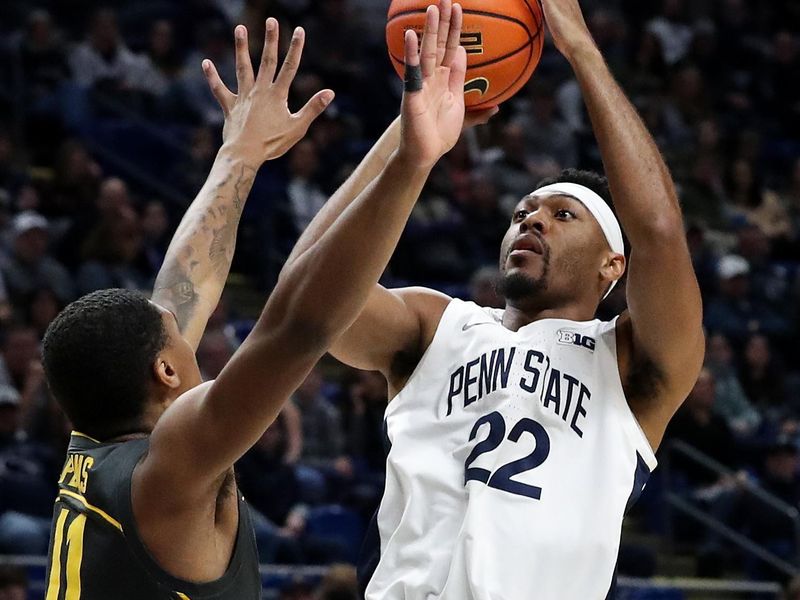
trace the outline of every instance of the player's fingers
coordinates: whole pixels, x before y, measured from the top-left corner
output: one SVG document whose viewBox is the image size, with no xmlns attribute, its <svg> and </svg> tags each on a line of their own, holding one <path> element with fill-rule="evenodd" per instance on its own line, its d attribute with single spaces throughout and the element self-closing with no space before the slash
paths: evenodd
<svg viewBox="0 0 800 600">
<path fill-rule="evenodd" d="M 252 66 L 249 52 L 248 35 L 247 29 L 242 25 L 237 25 L 234 32 L 235 42 L 235 51 L 237 86 L 237 93 L 240 95 L 247 95 L 252 88 L 254 79 Z"/>
<path fill-rule="evenodd" d="M 422 72 L 420 64 L 419 43 L 416 33 L 411 30 L 405 32 L 405 60 L 404 91 L 407 93 L 419 92 L 423 87 Z"/>
<path fill-rule="evenodd" d="M 463 11 L 460 4 L 453 4 L 449 33 L 446 44 L 446 50 L 441 65 L 450 67 L 460 46 L 461 33 L 463 22 Z"/>
<path fill-rule="evenodd" d="M 206 58 L 202 63 L 203 71 L 212 93 L 222 109 L 225 116 L 228 115 L 235 100 L 235 96 L 225 85 L 222 81 L 213 62 Z"/>
<path fill-rule="evenodd" d="M 279 26 L 277 20 L 273 18 L 267 18 L 265 26 L 265 38 L 259 70 L 258 78 L 264 85 L 268 85 L 273 82 L 277 68 L 279 39 Z"/>
<path fill-rule="evenodd" d="M 334 92 L 328 88 L 319 92 L 312 97 L 300 111 L 295 115 L 303 126 L 305 132 L 317 117 L 318 118 L 331 103 L 335 96 Z"/>
<path fill-rule="evenodd" d="M 281 87 L 288 92 L 289 87 L 294 79 L 300 64 L 305 38 L 305 33 L 303 27 L 297 27 L 294 31 L 287 54 L 282 67 L 275 81 L 276 85 Z"/>
<path fill-rule="evenodd" d="M 430 77 L 434 72 L 436 67 L 437 53 L 437 33 L 439 25 L 439 11 L 437 5 L 432 5 L 428 7 L 426 14 L 426 21 L 423 35 L 420 56 L 423 77 Z"/>
<path fill-rule="evenodd" d="M 452 93 L 463 97 L 467 65 L 467 60 L 466 51 L 462 46 L 456 50 L 456 54 L 450 68 L 449 77 L 449 82 L 448 87 Z"/>
<path fill-rule="evenodd" d="M 440 16 L 437 34 L 437 66 L 441 65 L 446 52 L 446 46 L 448 39 L 451 24 L 452 8 L 452 0 L 440 0 L 439 5 Z"/>
</svg>

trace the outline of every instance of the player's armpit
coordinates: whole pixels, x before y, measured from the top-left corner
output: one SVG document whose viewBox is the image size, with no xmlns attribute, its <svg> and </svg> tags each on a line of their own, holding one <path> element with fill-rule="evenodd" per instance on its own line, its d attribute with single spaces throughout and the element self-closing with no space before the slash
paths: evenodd
<svg viewBox="0 0 800 600">
<path fill-rule="evenodd" d="M 346 364 L 359 369 L 381 371 L 395 387 L 403 384 L 430 343 L 445 309 L 452 299 L 437 291 L 419 287 L 388 290 L 378 284 L 371 294 L 365 307 L 355 322 L 337 341 L 330 350 L 332 355 Z"/>
</svg>

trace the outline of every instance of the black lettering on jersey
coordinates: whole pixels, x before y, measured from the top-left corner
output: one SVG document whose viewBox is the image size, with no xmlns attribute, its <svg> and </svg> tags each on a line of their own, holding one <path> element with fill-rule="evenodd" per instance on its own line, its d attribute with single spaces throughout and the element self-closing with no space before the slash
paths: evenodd
<svg viewBox="0 0 800 600">
<path fill-rule="evenodd" d="M 557 369 L 551 369 L 546 391 L 544 396 L 543 403 L 545 408 L 549 407 L 552 402 L 553 405 L 553 411 L 558 415 L 560 414 L 561 404 L 561 372 Z"/>
</svg>

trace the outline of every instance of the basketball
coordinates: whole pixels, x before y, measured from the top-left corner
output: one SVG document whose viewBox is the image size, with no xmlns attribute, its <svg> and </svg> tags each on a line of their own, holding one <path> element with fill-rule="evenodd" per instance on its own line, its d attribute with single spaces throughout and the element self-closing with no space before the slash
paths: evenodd
<svg viewBox="0 0 800 600">
<path fill-rule="evenodd" d="M 468 110 L 478 110 L 497 105 L 509 99 L 527 83 L 540 61 L 544 40 L 543 15 L 539 0 L 459 0 L 463 10 L 463 23 L 461 44 L 467 50 L 468 64 L 465 86 L 465 100 Z M 386 35 L 389 54 L 395 70 L 402 78 L 404 70 L 404 35 L 407 30 L 414 30 L 421 36 L 424 28 L 426 8 L 437 0 L 392 0 L 389 10 Z"/>
</svg>

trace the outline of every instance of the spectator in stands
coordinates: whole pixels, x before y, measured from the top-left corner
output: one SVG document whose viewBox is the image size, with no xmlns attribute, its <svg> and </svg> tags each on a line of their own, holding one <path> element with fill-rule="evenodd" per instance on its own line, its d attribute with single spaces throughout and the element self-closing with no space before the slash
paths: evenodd
<svg viewBox="0 0 800 600">
<path fill-rule="evenodd" d="M 727 190 L 732 206 L 732 214 L 734 218 L 738 218 L 759 227 L 770 239 L 787 239 L 791 233 L 791 223 L 788 213 L 775 192 L 764 188 L 756 176 L 753 165 L 744 160 L 735 160 L 730 166 L 727 175 Z"/>
<path fill-rule="evenodd" d="M 53 469 L 54 461 L 52 455 L 48 455 L 47 450 L 27 441 L 25 433 L 21 427 L 22 412 L 20 395 L 12 386 L 0 385 L 0 488 L 4 490 L 0 502 L 0 553 L 39 555 L 46 552 L 50 526 L 49 519 L 57 474 Z"/>
<path fill-rule="evenodd" d="M 176 43 L 173 24 L 168 19 L 158 19 L 151 25 L 146 52 L 142 58 L 142 67 L 141 80 L 138 85 L 141 89 L 154 96 L 159 97 L 167 93 L 172 85 L 176 82 L 182 67 Z"/>
<path fill-rule="evenodd" d="M 683 405 L 667 428 L 665 438 L 669 440 L 675 439 L 683 441 L 709 457 L 728 467 L 734 467 L 739 459 L 736 455 L 736 444 L 732 433 L 724 419 L 715 412 L 716 389 L 714 376 L 709 369 L 703 368 L 697 382 Z M 690 489 L 706 488 L 718 482 L 718 478 L 714 473 L 681 455 L 676 455 L 673 464 L 675 470 L 683 476 Z"/>
<path fill-rule="evenodd" d="M 198 364 L 204 380 L 207 381 L 215 379 L 220 373 L 232 356 L 236 349 L 236 344 L 222 328 L 212 328 L 206 330 L 201 341 L 197 351 Z"/>
<path fill-rule="evenodd" d="M 37 333 L 39 339 L 42 339 L 47 328 L 51 322 L 65 306 L 65 302 L 56 293 L 51 287 L 45 285 L 34 290 L 25 302 L 25 323 L 34 329 Z"/>
<path fill-rule="evenodd" d="M 103 220 L 83 246 L 85 261 L 80 267 L 77 274 L 77 282 L 79 293 L 83 295 L 99 289 L 116 288 L 143 290 L 151 288 L 153 273 L 146 273 L 141 270 L 143 243 L 141 227 L 138 215 L 129 207 L 116 212 Z"/>
<path fill-rule="evenodd" d="M 295 231 L 294 240 L 298 237 L 307 227 L 315 215 L 321 210 L 328 198 L 321 188 L 317 180 L 319 168 L 319 159 L 317 146 L 313 140 L 306 139 L 301 141 L 289 151 L 288 162 L 289 178 L 286 188 L 288 207 Z"/>
<path fill-rule="evenodd" d="M 745 259 L 737 255 L 727 255 L 720 260 L 718 266 L 718 282 L 720 293 L 708 301 L 705 310 L 705 323 L 710 331 L 722 333 L 735 342 L 742 342 L 755 331 L 768 335 L 785 336 L 790 333 L 788 320 L 764 303 L 756 298 L 750 282 L 750 266 Z"/>
<path fill-rule="evenodd" d="M 163 262 L 170 239 L 170 223 L 166 208 L 162 201 L 153 198 L 145 204 L 141 212 L 141 220 L 143 269 L 148 273 L 156 273 Z"/>
<path fill-rule="evenodd" d="M 350 386 L 345 418 L 345 429 L 348 433 L 349 454 L 373 472 L 382 472 L 385 468 L 386 456 L 385 451 L 383 421 L 388 399 L 387 385 L 384 377 L 379 372 L 365 371 L 358 371 L 355 382 Z"/>
<path fill-rule="evenodd" d="M 119 30 L 116 14 L 108 7 L 96 11 L 92 17 L 86 39 L 74 49 L 70 57 L 70 64 L 74 80 L 81 86 L 115 94 L 138 89 L 143 68 L 142 58 L 129 50 L 126 46 Z"/>
<path fill-rule="evenodd" d="M 39 214 L 32 212 L 25 212 L 16 216 L 12 223 L 12 253 L 7 263 L 2 269 L 3 275 L 12 303 L 19 305 L 37 289 L 44 286 L 50 286 L 64 303 L 74 298 L 74 285 L 66 269 L 54 258 L 47 253 L 50 240 L 47 220 Z"/>
<path fill-rule="evenodd" d="M 505 304 L 503 299 L 498 292 L 498 287 L 501 280 L 501 275 L 498 269 L 494 267 L 482 267 L 475 272 L 470 281 L 470 299 L 479 306 L 491 308 L 504 308 Z"/>
<path fill-rule="evenodd" d="M 22 165 L 20 148 L 15 144 L 10 132 L 0 126 L 0 189 L 9 195 L 15 194 L 28 180 Z"/>
<path fill-rule="evenodd" d="M 199 48 L 189 53 L 185 61 L 179 85 L 186 106 L 192 117 L 191 121 L 196 124 L 203 124 L 216 127 L 222 125 L 223 116 L 216 101 L 210 91 L 201 67 L 201 61 L 207 58 L 212 60 L 222 80 L 232 85 L 236 80 L 234 55 L 231 51 L 227 29 L 224 23 L 217 20 L 210 20 L 198 25 Z"/>
<path fill-rule="evenodd" d="M 721 334 L 714 334 L 708 340 L 708 349 L 706 357 L 706 366 L 714 377 L 715 383 L 715 395 L 714 408 L 715 412 L 724 418 L 729 428 L 739 436 L 748 437 L 755 433 L 761 422 L 761 415 L 753 406 L 747 397 L 737 375 L 732 348 L 727 338 Z"/>
<path fill-rule="evenodd" d="M 102 169 L 90 155 L 84 145 L 79 141 L 70 139 L 63 142 L 58 149 L 56 156 L 55 169 L 51 193 L 47 194 L 44 211 L 49 217 L 65 219 L 71 221 L 85 219 L 92 209 L 101 183 Z"/>
<path fill-rule="evenodd" d="M 528 87 L 528 103 L 512 122 L 522 127 L 525 133 L 525 147 L 530 157 L 532 170 L 537 180 L 560 173 L 562 169 L 577 164 L 577 142 L 572 128 L 557 111 L 556 94 L 556 87 L 545 80 L 534 78 Z"/>
<path fill-rule="evenodd" d="M 760 410 L 776 418 L 786 410 L 785 381 L 785 367 L 781 358 L 773 353 L 769 339 L 762 335 L 754 335 L 747 340 L 744 350 L 743 362 L 740 371 L 742 384 L 746 394 Z"/>
<path fill-rule="evenodd" d="M 36 9 L 29 14 L 24 35 L 20 40 L 18 49 L 21 68 L 24 74 L 23 83 L 25 87 L 25 100 L 33 110 L 55 112 L 56 108 L 54 96 L 61 84 L 69 78 L 70 70 L 66 58 L 66 49 L 62 38 L 49 13 L 42 9 Z"/>
<path fill-rule="evenodd" d="M 741 497 L 740 516 L 745 532 L 754 541 L 784 560 L 793 561 L 796 555 L 795 536 L 791 521 L 786 514 L 765 506 L 761 500 L 745 492 Z M 768 446 L 759 472 L 758 482 L 765 491 L 791 507 L 796 508 L 800 507 L 800 460 L 797 447 L 787 439 L 776 439 Z M 778 573 L 772 573 L 773 578 Z"/>
<path fill-rule="evenodd" d="M 485 159 L 488 163 L 488 169 L 492 180 L 501 196 L 508 195 L 518 200 L 531 192 L 538 178 L 531 168 L 528 149 L 526 145 L 526 130 L 522 125 L 515 123 L 504 126 L 499 146 L 486 152 Z"/>
<path fill-rule="evenodd" d="M 646 30 L 659 40 L 664 61 L 669 65 L 673 65 L 681 61 L 688 53 L 693 36 L 692 28 L 686 22 L 686 8 L 684 0 L 663 0 L 661 13 L 646 25 Z"/>
<path fill-rule="evenodd" d="M 32 375 L 31 369 L 33 364 L 39 360 L 39 339 L 35 330 L 26 326 L 16 325 L 6 329 L 1 345 L 2 351 L 0 357 L 0 383 L 12 386 L 20 391 L 24 389 L 27 381 Z"/>
<path fill-rule="evenodd" d="M 24 568 L 12 566 L 0 566 L 0 600 L 27 600 L 29 588 L 27 575 Z"/>
<path fill-rule="evenodd" d="M 339 410 L 328 401 L 323 394 L 324 379 L 318 367 L 311 371 L 306 379 L 293 395 L 292 400 L 300 411 L 303 437 L 302 451 L 297 471 L 303 490 L 303 495 L 306 502 L 319 503 L 327 499 L 341 500 L 347 485 L 354 477 L 354 467 L 349 457 L 344 453 L 345 443 Z"/>
</svg>

